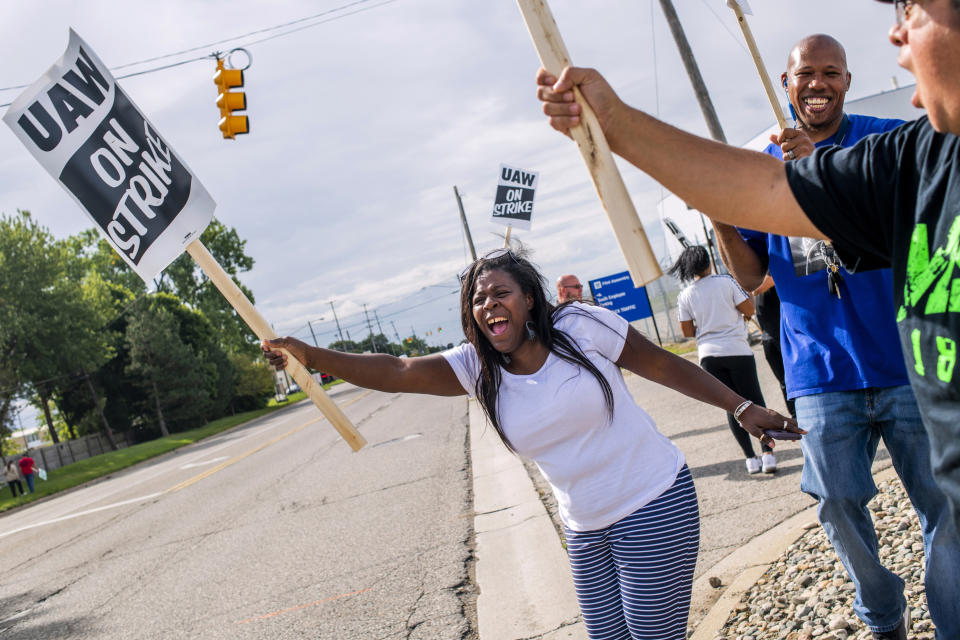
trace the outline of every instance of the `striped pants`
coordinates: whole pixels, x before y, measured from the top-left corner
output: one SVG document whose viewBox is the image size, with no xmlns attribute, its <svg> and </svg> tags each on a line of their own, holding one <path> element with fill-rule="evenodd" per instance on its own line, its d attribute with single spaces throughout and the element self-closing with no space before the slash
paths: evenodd
<svg viewBox="0 0 960 640">
<path fill-rule="evenodd" d="M 685 640 L 693 577 L 699 545 L 699 516 L 696 494 L 691 474 L 686 464 L 679 473 L 674 485 L 653 501 L 605 529 L 583 532 L 566 529 L 567 544 L 578 601 L 589 636 L 592 640 Z"/>
</svg>

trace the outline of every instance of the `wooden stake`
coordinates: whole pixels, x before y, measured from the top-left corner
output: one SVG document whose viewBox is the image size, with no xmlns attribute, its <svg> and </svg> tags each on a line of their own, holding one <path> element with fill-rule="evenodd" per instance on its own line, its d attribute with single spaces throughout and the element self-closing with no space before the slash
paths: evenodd
<svg viewBox="0 0 960 640">
<path fill-rule="evenodd" d="M 737 18 L 739 25 L 751 54 L 777 121 L 780 130 L 787 128 L 787 122 L 766 68 L 746 19 L 738 3 L 734 1 L 731 6 Z"/>
<path fill-rule="evenodd" d="M 510 242 L 512 227 L 512 225 L 507 225 L 507 227 L 504 238 L 505 242 L 504 244 L 504 248 L 509 249 L 510 247 Z"/>
<path fill-rule="evenodd" d="M 187 246 L 187 251 L 260 340 L 277 338 L 275 332 L 201 242 L 198 238 Z M 317 383 L 302 364 L 288 353 L 287 370 L 294 380 L 319 409 L 353 450 L 358 452 L 367 442 L 340 409 Z"/>
<path fill-rule="evenodd" d="M 638 287 L 658 278 L 662 273 L 623 181 L 596 116 L 577 88 L 574 89 L 575 98 L 582 108 L 581 124 L 570 131 L 581 152 L 626 262 L 634 285 Z M 570 66 L 570 59 L 546 0 L 517 0 L 520 9 L 543 67 L 557 78 L 565 67 Z"/>
</svg>

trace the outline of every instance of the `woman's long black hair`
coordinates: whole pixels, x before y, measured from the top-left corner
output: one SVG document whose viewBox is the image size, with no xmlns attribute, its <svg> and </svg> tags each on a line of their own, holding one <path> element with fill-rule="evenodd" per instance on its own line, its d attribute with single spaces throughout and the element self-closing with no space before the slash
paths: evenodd
<svg viewBox="0 0 960 640">
<path fill-rule="evenodd" d="M 669 274 L 674 276 L 683 282 L 693 281 L 695 277 L 707 271 L 710 266 L 710 259 L 707 251 L 702 245 L 692 245 L 685 248 L 675 263 L 668 271 Z"/>
<path fill-rule="evenodd" d="M 473 345 L 478 355 L 481 369 L 475 392 L 481 406 L 502 440 L 511 451 L 515 450 L 504 432 L 498 416 L 497 404 L 499 389 L 502 382 L 501 365 L 505 362 L 504 355 L 496 350 L 478 328 L 472 312 L 476 281 L 482 273 L 493 270 L 500 270 L 510 275 L 518 284 L 523 294 L 529 294 L 533 300 L 533 307 L 530 312 L 535 328 L 536 336 L 550 351 L 563 360 L 585 369 L 596 378 L 602 389 L 609 416 L 613 415 L 613 394 L 610 384 L 596 366 L 590 361 L 571 337 L 563 331 L 553 327 L 558 313 L 567 303 L 555 307 L 548 302 L 545 293 L 546 281 L 533 264 L 524 257 L 514 252 L 506 252 L 495 257 L 481 258 L 471 265 L 462 279 L 461 294 L 461 321 L 464 334 L 468 342 Z M 579 313 L 575 309 L 569 313 Z"/>
</svg>

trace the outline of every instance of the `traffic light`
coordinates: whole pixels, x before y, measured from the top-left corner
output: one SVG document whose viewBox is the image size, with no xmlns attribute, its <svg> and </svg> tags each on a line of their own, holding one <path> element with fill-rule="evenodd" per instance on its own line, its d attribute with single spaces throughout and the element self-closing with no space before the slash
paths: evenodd
<svg viewBox="0 0 960 640">
<path fill-rule="evenodd" d="M 233 111 L 246 109 L 245 93 L 241 91 L 230 91 L 235 87 L 244 87 L 243 71 L 239 69 L 226 69 L 222 59 L 218 59 L 216 72 L 213 79 L 219 90 L 219 94 L 216 103 L 220 111 L 219 127 L 224 139 L 234 139 L 236 134 L 245 134 L 249 132 L 248 119 L 246 115 L 233 115 Z"/>
</svg>

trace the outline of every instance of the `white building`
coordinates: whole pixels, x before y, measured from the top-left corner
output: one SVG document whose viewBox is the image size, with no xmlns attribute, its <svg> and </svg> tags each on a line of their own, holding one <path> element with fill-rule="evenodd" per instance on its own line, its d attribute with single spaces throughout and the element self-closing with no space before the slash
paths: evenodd
<svg viewBox="0 0 960 640">
<path fill-rule="evenodd" d="M 692 244 L 706 244 L 705 229 L 712 235 L 713 231 L 709 220 L 695 210 L 691 209 L 677 196 L 670 195 L 661 201 L 659 210 L 665 245 L 659 255 L 669 257 L 669 263 L 674 262 L 683 249 L 680 242 L 667 226 L 667 221 L 672 221 Z M 845 100 L 845 112 L 884 118 L 897 118 L 905 120 L 915 120 L 925 113 L 911 105 L 910 100 L 915 90 L 915 85 L 910 85 L 855 100 Z M 769 144 L 770 135 L 779 132 L 778 124 L 774 123 L 741 147 L 761 151 Z M 784 113 L 789 115 L 789 109 L 784 105 Z"/>
</svg>

